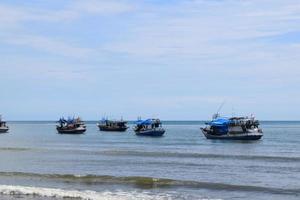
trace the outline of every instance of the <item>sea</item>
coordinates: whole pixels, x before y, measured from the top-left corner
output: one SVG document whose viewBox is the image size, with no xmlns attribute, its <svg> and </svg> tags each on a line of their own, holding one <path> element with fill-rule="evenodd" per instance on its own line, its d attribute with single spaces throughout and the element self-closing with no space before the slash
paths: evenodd
<svg viewBox="0 0 300 200">
<path fill-rule="evenodd" d="M 204 125 L 204 121 L 169 121 L 163 122 L 166 132 L 163 137 L 150 137 L 136 136 L 132 129 L 132 122 L 127 132 L 122 133 L 114 132 L 99 132 L 95 121 L 86 122 L 88 131 L 81 135 L 66 135 L 58 134 L 55 128 L 55 122 L 31 122 L 9 122 L 10 129 L 9 133 L 0 134 L 0 200 L 26 199 L 33 200 L 79 199 L 88 200 L 130 200 L 141 199 L 174 200 L 218 200 L 233 199 L 242 200 L 247 199 L 280 200 L 285 199 L 300 200 L 300 122 L 294 121 L 261 121 L 261 127 L 264 132 L 263 139 L 256 141 L 233 141 L 209 140 L 204 137 L 200 130 Z"/>
</svg>

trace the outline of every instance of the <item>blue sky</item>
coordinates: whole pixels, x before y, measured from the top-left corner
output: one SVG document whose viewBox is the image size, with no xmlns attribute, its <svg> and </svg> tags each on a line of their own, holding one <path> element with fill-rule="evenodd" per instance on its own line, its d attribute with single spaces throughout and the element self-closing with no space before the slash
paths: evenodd
<svg viewBox="0 0 300 200">
<path fill-rule="evenodd" d="M 39 120 L 56 119 L 63 115 L 80 115 L 84 119 L 99 119 L 104 115 L 116 118 L 136 119 L 137 116 L 179 120 L 184 119 L 198 120 L 210 118 L 225 99 L 226 103 L 222 111 L 226 115 L 249 115 L 253 112 L 259 119 L 280 120 L 300 120 L 300 4 L 298 0 L 173 0 L 169 1 L 157 0 L 112 0 L 108 1 L 96 0 L 47 0 L 43 1 L 33 0 L 1 0 L 0 5 L 0 63 L 1 85 L 0 112 L 9 120 Z"/>
</svg>

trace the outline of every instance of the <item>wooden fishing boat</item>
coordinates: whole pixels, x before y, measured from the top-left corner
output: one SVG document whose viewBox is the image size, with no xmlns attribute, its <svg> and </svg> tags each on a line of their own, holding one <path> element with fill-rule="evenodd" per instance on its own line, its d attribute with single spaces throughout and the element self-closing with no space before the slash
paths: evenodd
<svg viewBox="0 0 300 200">
<path fill-rule="evenodd" d="M 166 129 L 162 128 L 162 124 L 160 120 L 158 119 L 148 119 L 146 120 L 139 120 L 135 122 L 136 126 L 135 125 L 134 130 L 136 134 L 136 135 L 145 136 L 163 136 L 165 132 L 165 130 Z"/>
<path fill-rule="evenodd" d="M 2 116 L 0 114 L 0 133 L 5 133 L 9 131 L 9 127 L 7 126 L 6 122 L 2 120 Z"/>
<path fill-rule="evenodd" d="M 211 121 L 207 123 L 205 128 L 201 128 L 201 130 L 204 135 L 207 139 L 216 139 L 237 140 L 258 140 L 262 138 L 263 134 L 262 130 L 259 127 L 259 122 L 257 119 L 256 121 L 254 117 L 242 117 L 222 118 L 217 116 L 216 118 L 215 118 Z"/>
<path fill-rule="evenodd" d="M 59 133 L 64 134 L 82 134 L 86 131 L 86 127 L 83 121 L 78 117 L 79 118 L 69 118 L 66 120 L 63 118 L 61 118 L 58 122 L 59 124 L 56 128 Z"/>
<path fill-rule="evenodd" d="M 105 119 L 107 120 L 101 120 L 97 125 L 100 131 L 104 131 L 117 132 L 125 132 L 129 127 L 127 126 L 127 122 L 122 120 L 118 121 L 113 120 L 109 120 Z"/>
</svg>

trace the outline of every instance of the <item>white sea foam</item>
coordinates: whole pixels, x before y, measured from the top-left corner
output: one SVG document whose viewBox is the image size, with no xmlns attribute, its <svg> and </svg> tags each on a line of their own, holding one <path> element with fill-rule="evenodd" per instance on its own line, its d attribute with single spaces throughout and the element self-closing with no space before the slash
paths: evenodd
<svg viewBox="0 0 300 200">
<path fill-rule="evenodd" d="M 113 192 L 105 191 L 107 192 L 99 192 L 87 190 L 83 191 L 75 190 L 69 190 L 50 188 L 34 187 L 20 186 L 4 185 L 0 185 L 0 194 L 5 195 L 29 195 L 43 197 L 52 197 L 60 199 L 67 198 L 76 198 L 84 200 L 137 200 L 144 199 L 142 200 L 159 199 L 171 199 L 170 195 L 165 194 L 157 195 L 152 195 L 148 193 L 144 192 L 138 192 L 134 191 L 130 192 L 125 192 L 121 191 Z"/>
</svg>

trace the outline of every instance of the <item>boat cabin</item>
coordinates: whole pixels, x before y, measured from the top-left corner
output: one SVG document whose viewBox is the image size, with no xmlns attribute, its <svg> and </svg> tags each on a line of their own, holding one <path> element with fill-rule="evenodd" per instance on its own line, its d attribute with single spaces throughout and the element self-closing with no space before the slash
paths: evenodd
<svg viewBox="0 0 300 200">
<path fill-rule="evenodd" d="M 213 119 L 211 122 L 205 123 L 209 126 L 205 129 L 209 129 L 211 133 L 218 134 L 237 133 L 241 133 L 246 132 L 249 130 L 251 130 L 258 129 L 259 123 L 259 121 L 254 119 L 252 116 L 252 118 L 246 117 L 240 117 L 224 118 L 218 117 L 220 118 Z"/>
<path fill-rule="evenodd" d="M 121 121 L 107 120 L 101 120 L 99 124 L 99 125 L 103 126 L 112 127 L 126 127 L 127 122 L 126 121 L 122 121 L 121 119 Z"/>
<path fill-rule="evenodd" d="M 7 127 L 6 122 L 4 121 L 0 121 L 0 127 Z"/>
<path fill-rule="evenodd" d="M 67 120 L 63 118 L 62 118 L 58 121 L 60 129 L 61 128 L 77 128 L 83 126 L 84 126 L 84 124 L 82 120 L 78 117 L 79 118 L 68 118 Z"/>
<path fill-rule="evenodd" d="M 136 121 L 136 126 L 135 130 L 137 131 L 150 130 L 160 128 L 162 128 L 162 124 L 160 120 L 158 119 L 149 119 L 145 120 L 140 120 Z"/>
</svg>

